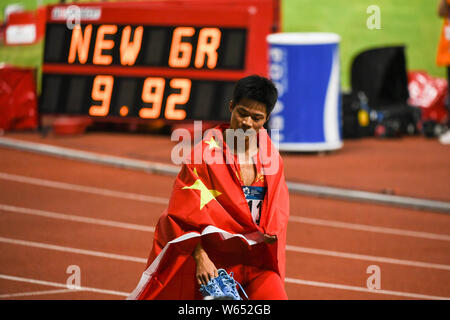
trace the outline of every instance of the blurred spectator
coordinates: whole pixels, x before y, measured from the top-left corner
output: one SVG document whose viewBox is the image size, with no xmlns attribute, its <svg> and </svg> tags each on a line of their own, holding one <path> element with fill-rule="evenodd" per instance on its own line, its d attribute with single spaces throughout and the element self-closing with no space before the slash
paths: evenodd
<svg viewBox="0 0 450 320">
<path fill-rule="evenodd" d="M 438 47 L 437 60 L 437 64 L 441 66 L 445 66 L 447 70 L 448 92 L 446 104 L 448 110 L 449 109 L 450 87 L 450 9 L 449 11 L 450 4 L 450 0 L 440 0 L 438 7 L 438 15 L 444 19 L 439 43 Z"/>
</svg>

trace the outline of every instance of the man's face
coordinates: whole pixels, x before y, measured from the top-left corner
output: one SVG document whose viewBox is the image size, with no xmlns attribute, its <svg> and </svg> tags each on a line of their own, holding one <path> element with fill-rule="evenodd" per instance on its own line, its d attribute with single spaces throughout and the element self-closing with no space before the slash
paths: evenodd
<svg viewBox="0 0 450 320">
<path fill-rule="evenodd" d="M 253 129 L 257 134 L 260 128 L 261 129 L 268 118 L 266 106 L 262 103 L 251 99 L 244 98 L 234 104 L 230 103 L 231 118 L 230 121 L 230 129 L 241 129 L 245 131 L 249 129 Z"/>
</svg>

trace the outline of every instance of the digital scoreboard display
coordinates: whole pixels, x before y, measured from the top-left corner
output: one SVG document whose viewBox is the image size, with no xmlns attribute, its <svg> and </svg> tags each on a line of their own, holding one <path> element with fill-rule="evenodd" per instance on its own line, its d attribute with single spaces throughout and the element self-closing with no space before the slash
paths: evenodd
<svg viewBox="0 0 450 320">
<path fill-rule="evenodd" d="M 97 118 L 119 119 L 164 119 L 169 121 L 198 120 L 227 121 L 229 117 L 228 105 L 235 82 L 242 77 L 253 73 L 268 75 L 268 65 L 266 35 L 277 30 L 273 0 L 232 1 L 214 0 L 207 1 L 193 0 L 175 1 L 101 3 L 76 6 L 48 6 L 47 16 L 42 88 L 40 103 L 40 114 L 82 115 Z"/>
</svg>

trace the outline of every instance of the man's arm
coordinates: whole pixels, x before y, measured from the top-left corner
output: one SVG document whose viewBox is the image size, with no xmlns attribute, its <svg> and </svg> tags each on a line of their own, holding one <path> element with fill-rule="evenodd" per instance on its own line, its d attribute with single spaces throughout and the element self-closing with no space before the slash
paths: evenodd
<svg viewBox="0 0 450 320">
<path fill-rule="evenodd" d="M 218 272 L 213 262 L 209 259 L 208 255 L 199 242 L 192 255 L 196 263 L 196 278 L 199 285 L 203 284 L 205 285 L 213 278 L 218 277 Z"/>
</svg>

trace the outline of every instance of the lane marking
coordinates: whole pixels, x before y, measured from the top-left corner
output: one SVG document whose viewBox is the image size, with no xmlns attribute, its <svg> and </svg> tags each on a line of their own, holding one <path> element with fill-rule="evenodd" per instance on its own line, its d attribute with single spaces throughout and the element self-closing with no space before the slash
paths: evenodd
<svg viewBox="0 0 450 320">
<path fill-rule="evenodd" d="M 84 255 L 93 256 L 104 258 L 126 261 L 142 263 L 146 263 L 148 259 L 116 254 L 108 253 L 97 251 L 82 249 L 75 248 L 62 246 L 43 243 L 38 242 L 15 239 L 0 237 L 0 242 L 12 244 L 45 249 L 57 251 L 66 252 Z"/>
<path fill-rule="evenodd" d="M 97 194 L 131 200 L 141 201 L 150 203 L 163 204 L 167 205 L 169 201 L 168 198 L 149 196 L 145 195 L 111 190 L 107 189 L 84 186 L 48 180 L 5 173 L 0 172 L 0 179 L 16 182 L 25 183 L 41 186 L 74 191 Z M 331 220 L 324 220 L 290 215 L 289 221 L 308 224 L 327 226 L 346 229 L 388 234 L 438 240 L 450 241 L 450 236 L 442 234 L 431 233 L 394 228 L 380 227 L 367 225 L 348 223 Z"/>
<path fill-rule="evenodd" d="M 362 292 L 378 294 L 399 296 L 404 297 L 420 299 L 443 300 L 449 300 L 449 297 L 445 297 L 413 293 L 388 290 L 378 289 L 370 289 L 362 287 L 353 286 L 321 282 L 297 279 L 285 277 L 285 282 L 300 285 L 329 288 L 341 290 L 346 290 Z"/>
<path fill-rule="evenodd" d="M 114 227 L 147 232 L 154 232 L 156 227 L 121 222 L 117 221 L 103 219 L 84 217 L 35 209 L 0 204 L 0 210 L 17 213 L 33 215 L 78 222 Z M 396 229 L 391 228 L 377 227 L 365 225 L 340 222 L 336 221 L 301 217 L 297 216 L 291 216 L 290 219 L 294 222 L 331 227 L 343 228 L 353 230 L 381 233 L 420 238 L 424 238 L 428 239 L 450 241 L 450 236 L 445 235 Z"/>
<path fill-rule="evenodd" d="M 444 300 L 449 300 L 450 298 L 438 296 L 396 291 L 388 290 L 373 290 L 362 287 L 353 286 L 330 283 L 305 280 L 286 277 L 285 282 L 299 285 L 303 285 L 317 287 L 321 287 L 342 290 L 346 290 L 370 293 L 376 294 L 391 295 L 412 298 L 421 299 Z M 66 284 L 59 283 L 27 278 L 8 275 L 0 274 L 0 279 L 23 282 L 48 286 L 63 288 L 67 288 Z M 130 294 L 124 292 L 87 287 L 81 287 L 81 289 L 76 289 L 54 290 L 54 292 L 64 292 L 85 291 L 126 297 Z M 13 295 L 2 295 L 0 298 L 8 298 Z M 51 291 L 47 291 L 49 294 Z"/>
<path fill-rule="evenodd" d="M 15 281 L 23 282 L 48 286 L 63 288 L 67 288 L 67 284 L 58 283 L 40 280 L 21 277 L 13 276 L 4 274 L 0 274 L 0 279 Z M 128 297 L 129 293 L 111 290 L 101 289 L 89 287 L 82 287 L 79 289 L 72 289 L 73 292 L 80 291 L 85 291 L 105 294 L 121 296 Z"/>
<path fill-rule="evenodd" d="M 175 176 L 180 172 L 180 166 L 132 159 L 95 153 L 33 142 L 28 142 L 23 140 L 0 137 L 0 146 L 22 151 L 31 152 L 70 159 L 90 162 L 122 168 L 148 172 L 158 174 Z M 286 183 L 289 191 L 293 193 L 316 196 L 322 196 L 353 201 L 364 202 L 371 202 L 380 204 L 425 210 L 438 211 L 436 212 L 450 213 L 450 202 L 383 194 L 350 189 L 307 184 L 287 181 Z"/>
<path fill-rule="evenodd" d="M 74 290 L 68 289 L 61 289 L 57 290 L 47 290 L 43 291 L 27 292 L 10 294 L 6 294 L 0 295 L 0 298 L 5 298 L 3 299 L 10 298 L 20 297 L 31 296 L 43 295 L 54 294 L 58 294 L 65 293 L 74 292 Z"/>
<path fill-rule="evenodd" d="M 366 255 L 351 253 L 296 246 L 287 244 L 285 250 L 294 252 L 320 255 L 331 256 L 341 258 L 379 262 L 393 264 L 445 270 L 450 270 L 450 265 L 423 262 L 408 260 Z M 78 222 L 94 224 L 120 228 L 126 229 L 137 230 L 147 232 L 154 232 L 154 227 L 145 226 L 125 223 L 101 219 L 88 218 L 71 215 L 26 208 L 4 205 L 0 204 L 0 210 L 2 210 L 17 213 L 35 215 Z M 39 246 L 50 246 L 42 243 Z M 81 249 L 69 248 L 72 250 L 83 250 Z M 10 241 L 16 241 L 15 239 L 9 239 Z M 24 240 L 16 240 L 20 242 Z M 7 239 L 9 238 L 0 238 L 1 239 Z M 105 254 L 100 252 L 99 254 Z"/>
<path fill-rule="evenodd" d="M 70 248 L 34 242 L 0 237 L 0 242 L 3 242 L 20 245 L 35 247 L 53 250 L 62 251 L 101 257 L 106 258 L 137 262 L 142 263 L 146 263 L 147 259 L 113 254 L 95 251 Z M 400 295 L 422 299 L 448 299 L 450 298 L 443 297 L 420 295 L 412 293 L 407 293 L 384 290 L 372 290 L 360 287 L 356 287 L 343 285 L 317 282 L 290 278 L 286 278 L 286 282 L 304 285 L 319 286 L 345 290 L 352 290 L 369 292 L 373 293 L 388 294 Z M 378 259 L 373 261 L 395 263 L 387 261 L 381 261 Z M 390 260 L 394 260 L 398 263 L 399 259 L 387 259 Z M 416 266 L 424 266 L 423 262 Z M 316 249 L 313 250 L 316 252 L 307 252 L 310 253 L 317 253 Z M 86 290 L 86 288 L 82 286 L 81 290 Z M 447 271 L 450 266 L 445 266 Z M 129 295 L 125 293 L 121 293 L 125 296 Z M 370 257 L 374 259 L 378 257 Z M 431 264 L 425 264 L 429 266 Z"/>
<path fill-rule="evenodd" d="M 450 236 L 442 234 L 429 233 L 427 232 L 413 231 L 402 229 L 382 227 L 342 222 L 331 220 L 327 220 L 314 218 L 310 218 L 297 216 L 290 216 L 289 221 L 300 223 L 308 224 L 331 227 L 339 228 L 362 231 L 378 233 L 390 234 L 394 235 L 411 237 L 428 239 L 437 240 L 450 241 Z"/>
<path fill-rule="evenodd" d="M 23 176 L 0 172 L 0 179 L 8 180 L 10 181 L 31 184 L 46 187 L 54 188 L 72 191 L 76 191 L 85 193 L 89 193 L 98 195 L 114 197 L 124 199 L 140 201 L 168 205 L 169 199 L 161 197 L 151 196 L 140 194 L 126 192 L 116 191 L 108 189 L 85 186 L 42 179 Z"/>
<path fill-rule="evenodd" d="M 391 195 L 365 191 L 332 187 L 313 185 L 295 182 L 286 181 L 289 191 L 300 194 L 313 196 L 334 198 L 349 201 L 365 202 L 416 209 L 423 210 L 427 210 L 445 213 L 450 213 L 450 202 L 409 197 L 403 196 Z"/>
<path fill-rule="evenodd" d="M 286 251 L 319 255 L 330 256 L 340 258 L 359 260 L 370 261 L 400 265 L 435 269 L 446 270 L 450 270 L 450 265 L 423 262 L 399 259 L 375 256 L 365 255 L 350 253 L 326 250 L 289 245 L 286 245 Z M 55 245 L 44 243 L 10 238 L 0 237 L 0 242 L 46 249 L 73 253 L 120 260 L 137 262 L 142 263 L 146 263 L 148 259 L 129 256 L 102 252 Z"/>
<path fill-rule="evenodd" d="M 450 270 L 450 265 L 423 262 L 407 260 L 384 257 L 366 255 L 350 253 L 334 251 L 320 249 L 301 247 L 300 246 L 286 245 L 286 250 L 295 252 L 311 254 L 329 256 L 341 258 L 358 260 L 371 261 L 393 264 L 409 266 L 427 268 L 445 270 Z"/>
<path fill-rule="evenodd" d="M 17 213 L 24 214 L 39 216 L 49 218 L 65 220 L 84 223 L 127 229 L 148 232 L 154 232 L 155 228 L 151 226 L 140 225 L 136 224 L 126 223 L 104 219 L 92 218 L 66 214 L 53 212 L 21 207 L 12 206 L 8 205 L 0 204 L 0 210 Z"/>
<path fill-rule="evenodd" d="M 167 164 L 132 159 L 90 152 L 55 146 L 51 145 L 8 138 L 4 137 L 0 137 L 0 146 L 22 151 L 26 151 L 41 154 L 65 158 L 66 159 L 76 160 L 112 166 L 122 168 L 166 175 L 177 175 L 181 167 Z"/>
</svg>

